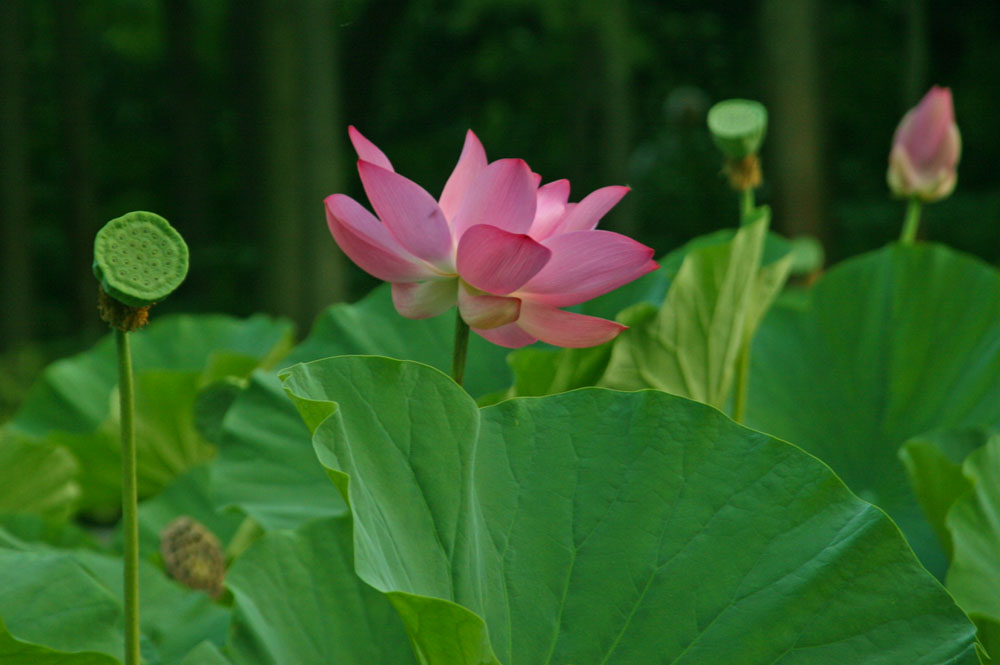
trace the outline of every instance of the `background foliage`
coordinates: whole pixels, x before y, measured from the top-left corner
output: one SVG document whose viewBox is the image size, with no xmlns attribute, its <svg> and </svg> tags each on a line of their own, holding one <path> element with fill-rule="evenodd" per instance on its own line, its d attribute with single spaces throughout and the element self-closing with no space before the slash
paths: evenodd
<svg viewBox="0 0 1000 665">
<path fill-rule="evenodd" d="M 353 122 L 387 151 L 402 171 L 435 192 L 456 160 L 465 128 L 475 128 L 491 157 L 522 156 L 547 178 L 570 177 L 576 198 L 599 185 L 628 182 L 634 190 L 605 225 L 634 234 L 662 255 L 693 236 L 733 224 L 733 207 L 702 121 L 709 102 L 732 96 L 758 97 L 770 106 L 772 123 L 764 155 L 767 182 L 761 198 L 774 207 L 776 230 L 820 236 L 834 260 L 879 246 L 896 233 L 902 211 L 886 194 L 884 172 L 890 136 L 900 116 L 932 82 L 952 86 L 965 147 L 956 196 L 927 210 L 926 235 L 996 262 L 1000 255 L 990 222 L 1000 217 L 1000 199 L 994 177 L 1000 142 L 991 119 L 1000 97 L 991 28 L 1000 18 L 997 4 L 922 0 L 761 2 L 679 1 L 340 0 L 217 0 L 120 0 L 41 2 L 7 0 L 0 9 L 0 216 L 1 397 L 9 404 L 45 358 L 90 345 L 99 331 L 88 274 L 93 233 L 105 220 L 135 208 L 159 211 L 181 230 L 192 246 L 192 273 L 185 287 L 162 310 L 287 314 L 304 330 L 318 310 L 335 301 L 356 299 L 371 287 L 369 279 L 340 258 L 324 226 L 320 199 L 337 190 L 361 196 L 344 127 Z M 47 340 L 41 349 L 22 344 L 30 337 Z"/>
</svg>

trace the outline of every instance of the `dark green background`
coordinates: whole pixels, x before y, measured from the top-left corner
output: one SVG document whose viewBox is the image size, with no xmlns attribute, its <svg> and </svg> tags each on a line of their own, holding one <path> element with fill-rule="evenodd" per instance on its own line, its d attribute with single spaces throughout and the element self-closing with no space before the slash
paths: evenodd
<svg viewBox="0 0 1000 665">
<path fill-rule="evenodd" d="M 997 261 L 1000 196 L 995 175 L 1000 146 L 995 117 L 1000 100 L 995 34 L 1000 8 L 996 3 L 913 0 L 767 0 L 745 3 L 716 1 L 522 0 L 205 0 L 4 0 L 0 5 L 0 316 L 5 383 L 39 358 L 86 346 L 100 333 L 89 263 L 93 234 L 104 221 L 133 209 L 155 210 L 176 225 L 192 247 L 190 279 L 159 310 L 220 311 L 243 315 L 259 310 L 292 316 L 303 329 L 325 304 L 361 296 L 374 282 L 338 256 L 324 223 L 322 197 L 340 190 L 363 199 L 345 126 L 354 124 L 386 151 L 398 169 L 436 195 L 455 162 L 467 127 L 476 130 L 491 157 L 522 156 L 547 180 L 570 177 L 575 200 L 600 185 L 626 183 L 634 189 L 603 226 L 633 234 L 661 254 L 696 235 L 735 223 L 736 203 L 719 174 L 719 160 L 703 125 L 708 103 L 743 95 L 767 102 L 773 124 L 764 150 L 765 184 L 759 198 L 774 205 L 778 230 L 820 235 L 832 261 L 879 246 L 898 234 L 903 206 L 889 197 L 883 179 L 891 135 L 901 115 L 934 83 L 952 86 L 964 145 L 957 193 L 926 210 L 924 235 Z"/>
</svg>

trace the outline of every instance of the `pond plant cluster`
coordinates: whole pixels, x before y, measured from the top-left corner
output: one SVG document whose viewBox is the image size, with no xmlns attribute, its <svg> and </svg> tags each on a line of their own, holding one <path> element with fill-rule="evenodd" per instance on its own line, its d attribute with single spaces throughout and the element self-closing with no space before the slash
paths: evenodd
<svg viewBox="0 0 1000 665">
<path fill-rule="evenodd" d="M 935 87 L 901 122 L 892 143 L 887 184 L 906 203 L 900 241 L 824 271 L 817 245 L 776 235 L 753 193 L 767 173 L 758 156 L 767 125 L 766 109 L 746 99 L 719 102 L 706 118 L 734 193 L 733 227 L 699 238 L 656 261 L 651 248 L 596 226 L 629 190 L 617 185 L 572 197 L 568 180 L 546 181 L 520 159 L 490 160 L 472 131 L 439 198 L 395 171 L 388 157 L 353 126 L 349 132 L 372 211 L 340 193 L 325 200 L 332 239 L 363 269 L 387 283 L 357 303 L 332 305 L 297 346 L 289 322 L 265 316 L 156 316 L 154 304 L 182 285 L 188 249 L 174 227 L 155 214 L 134 211 L 108 223 L 94 241 L 101 313 L 113 332 L 93 349 L 49 366 L 0 435 L 0 662 L 63 665 L 240 665 L 261 664 L 586 665 L 967 665 L 1000 658 L 1000 326 L 1000 271 L 972 257 L 918 239 L 921 206 L 947 196 L 955 186 L 960 143 L 949 90 Z"/>
</svg>

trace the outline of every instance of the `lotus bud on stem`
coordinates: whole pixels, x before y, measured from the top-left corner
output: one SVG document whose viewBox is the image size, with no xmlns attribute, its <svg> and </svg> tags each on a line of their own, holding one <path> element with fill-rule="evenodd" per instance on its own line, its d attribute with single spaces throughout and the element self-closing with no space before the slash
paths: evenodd
<svg viewBox="0 0 1000 665">
<path fill-rule="evenodd" d="M 114 329 L 118 366 L 122 465 L 122 522 L 124 542 L 123 602 L 125 617 L 125 665 L 140 665 L 137 493 L 137 455 L 135 435 L 133 375 L 129 333 L 146 325 L 151 306 L 171 293 L 183 280 L 188 270 L 188 249 L 182 237 L 160 216 L 147 212 L 132 212 L 108 222 L 95 237 L 93 272 L 99 283 L 98 308 L 102 319 Z"/>
<path fill-rule="evenodd" d="M 950 195 L 957 183 L 957 166 L 961 153 L 961 136 L 955 121 L 951 91 L 947 88 L 933 86 L 918 105 L 905 114 L 894 134 L 887 174 L 887 183 L 894 196 L 909 199 L 900 238 L 901 244 L 913 244 L 917 235 L 922 204 L 937 201 Z"/>
</svg>

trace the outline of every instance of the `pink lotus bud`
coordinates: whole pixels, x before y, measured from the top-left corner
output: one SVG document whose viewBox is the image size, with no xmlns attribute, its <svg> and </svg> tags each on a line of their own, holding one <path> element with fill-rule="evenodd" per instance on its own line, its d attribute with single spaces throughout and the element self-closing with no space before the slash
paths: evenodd
<svg viewBox="0 0 1000 665">
<path fill-rule="evenodd" d="M 925 202 L 932 202 L 948 196 L 954 189 L 957 177 L 956 168 L 961 153 L 961 137 L 955 121 L 951 93 L 948 88 L 933 86 L 916 107 L 905 114 L 894 135 L 887 176 L 889 187 L 899 197 L 916 197 Z"/>
</svg>

